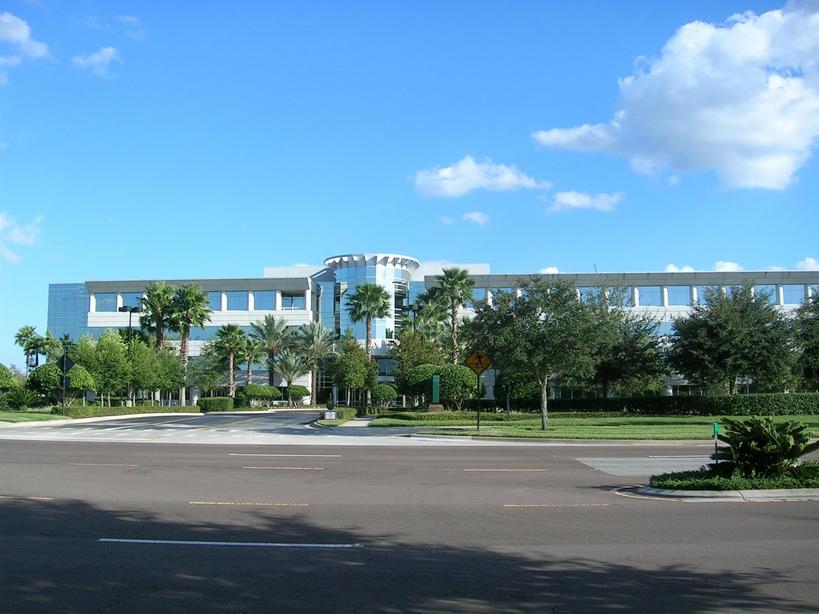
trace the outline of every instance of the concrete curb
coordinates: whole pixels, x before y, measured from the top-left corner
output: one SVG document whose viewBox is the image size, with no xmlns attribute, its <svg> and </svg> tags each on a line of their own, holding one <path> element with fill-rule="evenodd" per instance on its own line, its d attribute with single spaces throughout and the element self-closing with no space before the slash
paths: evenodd
<svg viewBox="0 0 819 614">
<path fill-rule="evenodd" d="M 469 435 L 456 435 L 428 434 L 415 432 L 402 435 L 408 437 L 437 438 L 457 440 L 468 439 L 474 441 L 501 441 L 534 443 L 557 446 L 578 446 L 633 447 L 706 447 L 713 450 L 712 440 L 654 440 L 622 439 L 591 439 L 557 438 L 511 437 L 476 437 Z M 423 428 L 421 427 L 372 427 L 376 428 Z"/>
<path fill-rule="evenodd" d="M 647 486 L 630 487 L 615 491 L 625 496 L 637 496 L 643 498 L 652 498 L 683 502 L 707 503 L 726 502 L 763 502 L 786 501 L 819 501 L 819 488 L 797 489 L 751 490 L 717 491 L 704 491 L 660 489 Z"/>
<path fill-rule="evenodd" d="M 0 429 L 7 428 L 42 426 L 56 426 L 68 424 L 81 424 L 112 420 L 127 419 L 132 418 L 174 416 L 193 416 L 204 415 L 199 412 L 148 412 L 150 413 L 130 414 L 125 414 L 110 416 L 103 416 L 84 418 L 74 418 L 51 420 L 45 420 L 9 423 L 4 423 L 0 422 Z"/>
</svg>

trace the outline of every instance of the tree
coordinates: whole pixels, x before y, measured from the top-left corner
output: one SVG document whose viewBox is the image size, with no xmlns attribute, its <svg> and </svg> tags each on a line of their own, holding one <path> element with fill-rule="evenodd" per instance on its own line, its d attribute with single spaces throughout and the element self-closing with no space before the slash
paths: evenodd
<svg viewBox="0 0 819 614">
<path fill-rule="evenodd" d="M 385 383 L 379 383 L 374 386 L 372 390 L 372 400 L 375 407 L 382 408 L 387 408 L 390 404 L 394 402 L 397 396 L 397 391 L 392 385 Z"/>
<path fill-rule="evenodd" d="M 302 356 L 290 349 L 285 349 L 279 355 L 276 364 L 276 371 L 286 383 L 288 390 L 288 405 L 292 406 L 293 399 L 291 398 L 290 389 L 294 380 L 310 372 L 310 366 L 306 358 Z"/>
<path fill-rule="evenodd" d="M 797 309 L 794 325 L 794 329 L 798 356 L 796 365 L 803 387 L 808 389 L 819 390 L 819 293 L 815 293 L 808 301 Z"/>
<path fill-rule="evenodd" d="M 18 330 L 15 336 L 15 343 L 24 350 L 26 371 L 35 368 L 39 365 L 39 353 L 44 339 L 36 332 L 36 328 L 29 325 L 25 325 Z"/>
<path fill-rule="evenodd" d="M 455 267 L 442 270 L 444 274 L 436 276 L 437 285 L 432 291 L 433 298 L 442 300 L 449 310 L 450 320 L 450 361 L 454 364 L 458 362 L 459 355 L 458 336 L 458 312 L 461 307 L 475 300 L 471 289 L 475 282 L 469 276 L 469 272 L 465 269 Z"/>
<path fill-rule="evenodd" d="M 268 384 L 273 386 L 275 369 L 276 358 L 281 351 L 292 345 L 292 335 L 286 321 L 282 318 L 278 318 L 272 315 L 268 314 L 261 320 L 251 324 L 251 335 L 262 343 L 264 350 L 267 355 L 268 379 Z"/>
<path fill-rule="evenodd" d="M 160 378 L 159 367 L 157 359 L 157 354 L 154 350 L 141 340 L 132 340 L 129 356 L 130 368 L 130 388 L 135 391 L 141 390 L 154 391 L 160 388 Z M 154 399 L 153 394 L 151 397 L 151 404 L 153 405 Z"/>
<path fill-rule="evenodd" d="M 300 352 L 309 364 L 311 371 L 311 404 L 317 404 L 318 382 L 318 367 L 321 361 L 334 353 L 335 334 L 319 322 L 311 322 L 299 330 L 297 337 L 300 348 Z"/>
<path fill-rule="evenodd" d="M 374 283 L 366 283 L 357 285 L 354 293 L 347 298 L 347 310 L 353 322 L 365 321 L 366 329 L 365 346 L 368 356 L 371 356 L 372 332 L 372 320 L 376 318 L 387 318 L 390 313 L 390 296 L 384 288 Z"/>
<path fill-rule="evenodd" d="M 407 385 L 405 380 L 408 373 L 415 367 L 422 364 L 442 365 L 444 361 L 442 349 L 435 339 L 426 332 L 419 329 L 415 330 L 406 328 L 402 328 L 396 335 L 395 342 L 389 353 L 390 357 L 396 361 L 394 375 L 400 391 L 404 394 L 414 394 Z"/>
<path fill-rule="evenodd" d="M 671 366 L 690 381 L 698 384 L 722 386 L 730 395 L 735 392 L 738 379 L 750 379 L 761 389 L 774 389 L 783 387 L 787 381 L 792 361 L 792 340 L 788 322 L 775 306 L 771 305 L 764 294 L 754 294 L 750 284 L 723 289 L 716 287 L 705 289 L 705 302 L 694 306 L 688 316 L 674 319 L 674 333 L 669 358 Z"/>
<path fill-rule="evenodd" d="M 212 311 L 209 305 L 207 293 L 197 284 L 186 284 L 175 289 L 173 295 L 171 309 L 170 328 L 181 334 L 180 345 L 180 359 L 183 373 L 187 371 L 188 361 L 190 332 L 192 327 L 202 328 L 210 319 Z M 184 384 L 180 390 L 180 404 L 186 404 Z"/>
<path fill-rule="evenodd" d="M 150 283 L 145 289 L 145 296 L 141 299 L 142 313 L 139 320 L 140 326 L 149 334 L 155 335 L 157 353 L 164 347 L 164 339 L 165 331 L 172 328 L 174 312 L 174 289 L 163 281 Z"/>
<path fill-rule="evenodd" d="M 111 395 L 123 392 L 127 387 L 129 382 L 130 368 L 127 355 L 127 345 L 115 330 L 109 329 L 102 334 L 96 344 L 95 368 L 92 374 L 99 393 L 104 397 L 108 396 L 108 406 L 111 406 Z"/>
<path fill-rule="evenodd" d="M 12 390 L 18 387 L 17 381 L 13 373 L 4 365 L 0 364 L 0 393 Z"/>
<path fill-rule="evenodd" d="M 185 380 L 185 375 L 179 357 L 170 350 L 165 348 L 156 355 L 157 373 L 157 385 L 160 390 L 167 392 L 168 403 L 170 404 L 171 393 L 175 390 L 179 390 L 184 386 Z"/>
<path fill-rule="evenodd" d="M 67 372 L 67 386 L 69 390 L 82 396 L 82 403 L 85 407 L 85 392 L 91 390 L 95 390 L 96 386 L 92 374 L 81 365 L 76 364 Z"/>
<path fill-rule="evenodd" d="M 377 378 L 377 366 L 370 358 L 366 350 L 360 346 L 353 336 L 349 328 L 340 341 L 340 353 L 334 356 L 330 364 L 330 371 L 334 382 L 339 388 L 346 389 L 347 393 L 346 405 L 350 405 L 350 391 L 369 389 L 374 385 Z"/>
<path fill-rule="evenodd" d="M 237 325 L 230 324 L 224 325 L 216 332 L 213 347 L 227 362 L 228 382 L 228 396 L 235 397 L 236 393 L 235 371 L 236 365 L 235 357 L 241 353 L 245 345 L 246 335 Z"/>
<path fill-rule="evenodd" d="M 597 345 L 595 320 L 592 306 L 580 301 L 574 286 L 563 282 L 548 283 L 541 279 L 524 284 L 524 294 L 520 297 L 505 293 L 500 294 L 491 305 L 484 303 L 476 305 L 476 314 L 470 325 L 470 332 L 481 348 L 496 359 L 522 373 L 527 373 L 537 381 L 540 389 L 542 430 L 548 430 L 548 392 L 550 379 L 555 378 L 567 381 L 587 381 L 595 370 Z"/>
<path fill-rule="evenodd" d="M 224 387 L 225 383 L 222 367 L 222 362 L 220 358 L 213 348 L 211 344 L 205 346 L 201 355 L 195 358 L 190 362 L 186 380 L 187 385 L 198 388 L 202 395 L 211 394 L 214 389 Z"/>
<path fill-rule="evenodd" d="M 27 381 L 27 387 L 37 394 L 42 395 L 50 404 L 55 404 L 59 398 L 62 387 L 62 372 L 59 366 L 53 362 L 49 362 L 35 368 L 29 375 Z"/>
<path fill-rule="evenodd" d="M 242 360 L 247 363 L 246 385 L 251 385 L 253 378 L 253 366 L 261 360 L 265 355 L 264 347 L 262 345 L 260 341 L 252 337 L 247 337 L 241 353 Z"/>
</svg>

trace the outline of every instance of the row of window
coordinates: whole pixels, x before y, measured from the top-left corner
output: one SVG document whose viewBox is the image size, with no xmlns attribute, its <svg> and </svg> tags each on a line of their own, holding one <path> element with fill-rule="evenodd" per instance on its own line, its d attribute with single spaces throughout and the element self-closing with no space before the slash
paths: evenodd
<svg viewBox="0 0 819 614">
<path fill-rule="evenodd" d="M 249 293 L 245 291 L 229 291 L 224 293 L 226 297 L 226 311 L 247 311 L 249 307 Z M 253 291 L 254 311 L 275 310 L 276 291 Z M 117 293 L 97 293 L 95 297 L 95 312 L 114 312 L 118 311 Z M 292 294 L 288 293 L 281 293 L 281 310 L 302 310 L 306 309 L 305 293 Z M 128 307 L 135 307 L 141 305 L 142 293 L 122 293 L 122 305 Z M 208 292 L 208 301 L 212 311 L 222 311 L 222 292 L 218 291 Z"/>
</svg>

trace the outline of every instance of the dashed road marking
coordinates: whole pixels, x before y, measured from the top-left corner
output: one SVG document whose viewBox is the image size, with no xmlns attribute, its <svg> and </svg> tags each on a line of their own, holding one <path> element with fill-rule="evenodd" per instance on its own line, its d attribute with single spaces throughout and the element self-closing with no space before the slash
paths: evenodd
<svg viewBox="0 0 819 614">
<path fill-rule="evenodd" d="M 307 507 L 310 505 L 306 503 L 288 503 L 266 502 L 245 502 L 207 501 L 189 501 L 189 505 L 214 506 L 234 506 L 263 507 Z"/>
<path fill-rule="evenodd" d="M 50 497 L 26 496 L 4 495 L 0 495 L 0 499 L 5 500 L 16 500 L 39 501 L 54 501 L 54 498 Z"/>
<path fill-rule="evenodd" d="M 503 508 L 568 508 L 601 507 L 609 507 L 611 504 L 593 504 L 590 503 L 586 504 L 503 504 Z"/>
<path fill-rule="evenodd" d="M 293 470 L 316 471 L 322 471 L 326 469 L 323 467 L 306 467 L 284 466 L 245 466 L 241 469 L 254 470 Z"/>
<path fill-rule="evenodd" d="M 468 468 L 462 470 L 465 472 L 545 472 L 548 470 L 541 468 Z"/>
<path fill-rule="evenodd" d="M 218 541 L 184 540 L 133 539 L 113 538 L 100 538 L 97 542 L 106 543 L 152 545 L 210 546 L 233 547 L 268 548 L 339 549 L 354 549 L 363 548 L 364 544 L 356 543 L 306 543 L 266 542 L 240 542 Z"/>
<path fill-rule="evenodd" d="M 342 458 L 342 454 L 284 454 L 262 453 L 230 453 L 229 456 L 266 457 L 310 457 L 333 458 Z"/>
<path fill-rule="evenodd" d="M 140 467 L 136 464 L 122 464 L 100 463 L 65 463 L 71 466 L 96 467 L 131 467 L 129 468 Z"/>
</svg>

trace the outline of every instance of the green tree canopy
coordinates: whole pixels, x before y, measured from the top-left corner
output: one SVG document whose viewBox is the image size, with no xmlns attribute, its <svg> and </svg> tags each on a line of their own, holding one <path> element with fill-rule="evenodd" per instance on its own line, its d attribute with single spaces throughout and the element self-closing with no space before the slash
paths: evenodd
<svg viewBox="0 0 819 614">
<path fill-rule="evenodd" d="M 5 392 L 14 389 L 18 387 L 17 381 L 14 375 L 9 368 L 4 365 L 0 364 L 0 392 Z"/>
<path fill-rule="evenodd" d="M 795 338 L 798 352 L 797 367 L 802 386 L 807 389 L 819 390 L 819 294 L 814 293 L 810 300 L 798 308 L 794 323 Z"/>
<path fill-rule="evenodd" d="M 277 358 L 276 367 L 277 372 L 286 383 L 288 390 L 288 404 L 292 406 L 293 398 L 291 394 L 292 382 L 299 377 L 310 372 L 310 365 L 306 358 L 290 348 L 281 352 Z"/>
<path fill-rule="evenodd" d="M 692 307 L 691 313 L 674 321 L 674 335 L 669 355 L 670 365 L 690 381 L 698 384 L 722 386 L 729 394 L 735 393 L 738 379 L 752 379 L 757 387 L 766 390 L 780 389 L 786 385 L 793 359 L 792 340 L 789 324 L 785 316 L 762 295 L 754 295 L 751 284 L 724 289 L 715 286 L 704 291 L 705 301 Z"/>
<path fill-rule="evenodd" d="M 124 391 L 128 386 L 130 374 L 130 367 L 127 354 L 127 345 L 115 330 L 109 329 L 102 334 L 96 344 L 95 366 L 92 373 L 98 392 L 104 395 L 108 395 L 108 403 L 110 407 L 110 396 Z"/>
<path fill-rule="evenodd" d="M 458 333 L 458 313 L 460 308 L 475 300 L 472 291 L 474 283 L 466 269 L 454 267 L 443 270 L 443 274 L 435 277 L 437 285 L 430 290 L 428 295 L 432 302 L 441 301 L 448 308 L 450 317 L 450 361 L 454 364 L 458 362 L 459 356 Z"/>
<path fill-rule="evenodd" d="M 318 368 L 321 361 L 328 357 L 334 352 L 335 334 L 325 327 L 322 323 L 313 321 L 299 329 L 297 336 L 297 341 L 301 355 L 305 358 L 311 369 L 311 404 L 317 404 L 318 382 Z"/>
<path fill-rule="evenodd" d="M 415 394 L 406 381 L 407 374 L 416 366 L 424 364 L 440 365 L 444 363 L 444 356 L 440 344 L 429 334 L 421 329 L 402 328 L 396 335 L 395 342 L 389 353 L 390 357 L 396 361 L 394 376 L 399 390 L 404 394 Z"/>
<path fill-rule="evenodd" d="M 145 295 L 141 300 L 142 313 L 139 320 L 140 326 L 149 334 L 154 334 L 156 341 L 156 350 L 159 351 L 164 345 L 165 332 L 173 328 L 174 322 L 174 288 L 161 281 L 148 284 L 145 289 Z"/>
<path fill-rule="evenodd" d="M 376 318 L 385 318 L 389 316 L 391 310 L 390 297 L 386 290 L 378 284 L 372 283 L 367 283 L 356 286 L 354 293 L 347 297 L 347 310 L 353 322 L 365 321 L 366 338 L 365 345 L 367 354 L 371 356 L 372 334 L 372 320 Z"/>
<path fill-rule="evenodd" d="M 262 345 L 267 356 L 268 378 L 268 384 L 273 386 L 274 382 L 275 365 L 276 358 L 281 351 L 292 346 L 293 340 L 293 336 L 287 322 L 282 318 L 278 318 L 274 315 L 268 314 L 262 320 L 255 322 L 251 325 L 251 336 L 258 340 Z"/>
<path fill-rule="evenodd" d="M 246 336 L 242 329 L 233 324 L 224 325 L 216 332 L 213 343 L 214 350 L 227 362 L 228 384 L 228 395 L 235 398 L 236 392 L 235 372 L 236 366 L 236 357 L 243 351 L 246 341 Z"/>
<path fill-rule="evenodd" d="M 53 362 L 48 362 L 34 369 L 28 376 L 26 386 L 37 394 L 43 396 L 50 404 L 56 404 L 59 400 L 62 388 L 62 372 L 59 366 Z"/>
</svg>

